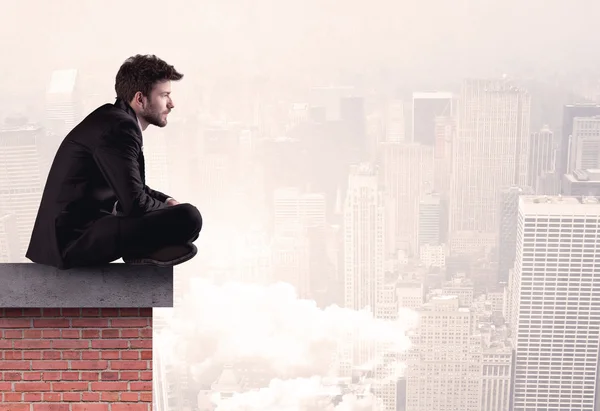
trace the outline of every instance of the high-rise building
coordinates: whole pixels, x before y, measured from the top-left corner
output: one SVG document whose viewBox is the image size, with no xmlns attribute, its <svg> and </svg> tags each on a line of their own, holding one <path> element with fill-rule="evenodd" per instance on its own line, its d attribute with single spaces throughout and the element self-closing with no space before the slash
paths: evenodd
<svg viewBox="0 0 600 411">
<path fill-rule="evenodd" d="M 575 170 L 590 169 L 600 169 L 600 115 L 592 117 L 577 117 L 573 119 L 573 132 L 569 148 L 569 165 L 567 170 L 569 174 Z"/>
<path fill-rule="evenodd" d="M 531 100 L 528 92 L 513 85 L 507 80 L 468 80 L 463 83 L 459 105 L 458 133 L 453 144 L 453 161 L 450 226 L 452 232 L 461 231 L 470 231 L 485 237 L 487 233 L 497 233 L 497 208 L 502 188 L 513 185 L 526 186 L 528 156 L 529 130 Z"/>
<path fill-rule="evenodd" d="M 418 245 L 420 250 L 423 245 L 435 246 L 440 244 L 440 237 L 442 218 L 441 196 L 437 193 L 429 193 L 422 197 L 421 201 L 419 202 L 418 221 Z"/>
<path fill-rule="evenodd" d="M 569 158 L 569 151 L 571 137 L 573 133 L 574 118 L 579 117 L 590 117 L 600 115 L 600 104 L 571 104 L 569 105 L 565 105 L 563 109 L 562 130 L 560 150 L 560 161 L 557 160 L 556 166 L 560 176 L 568 172 Z"/>
<path fill-rule="evenodd" d="M 449 92 L 413 92 L 412 109 L 413 116 L 412 125 L 413 132 L 412 137 L 412 142 L 433 146 L 436 144 L 436 117 L 441 116 L 452 116 L 453 112 L 453 94 Z"/>
<path fill-rule="evenodd" d="M 53 71 L 46 92 L 46 126 L 48 130 L 63 138 L 68 134 L 71 130 L 81 119 L 82 110 L 81 105 L 80 91 L 78 87 L 78 80 L 79 74 L 77 69 L 62 69 Z"/>
<path fill-rule="evenodd" d="M 513 411 L 540 410 L 566 410 L 593 411 L 598 405 L 598 372 L 600 340 L 600 287 L 598 237 L 600 226 L 600 200 L 594 197 L 572 197 L 524 196 L 519 199 L 519 209 L 516 264 L 511 281 L 511 317 L 509 321 L 515 341 L 515 367 L 512 403 Z"/>
<path fill-rule="evenodd" d="M 528 188 L 522 188 L 514 186 L 502 190 L 501 195 L 501 200 L 499 205 L 500 211 L 499 223 L 498 256 L 498 282 L 507 282 L 509 270 L 513 268 L 516 252 L 516 246 L 517 226 L 519 197 L 533 192 Z"/>
<path fill-rule="evenodd" d="M 17 262 L 25 261 L 25 253 L 28 246 L 40 201 L 43 182 L 40 173 L 41 168 L 39 151 L 40 141 L 44 137 L 42 128 L 35 126 L 20 126 L 0 128 L 0 214 L 12 213 L 16 219 L 17 236 L 19 244 L 18 257 Z"/>
<path fill-rule="evenodd" d="M 274 231 L 276 232 L 280 227 L 284 227 L 290 224 L 295 225 L 301 225 L 306 228 L 324 228 L 326 221 L 326 201 L 324 193 L 304 193 L 297 187 L 284 188 L 276 189 L 274 193 Z"/>
<path fill-rule="evenodd" d="M 405 131 L 406 130 L 404 112 L 404 104 L 402 100 L 395 99 L 388 102 L 386 107 L 385 126 L 385 141 L 393 143 L 397 143 L 406 142 Z"/>
<path fill-rule="evenodd" d="M 571 174 L 567 174 L 563 176 L 561 195 L 570 196 L 600 196 L 600 169 L 592 169 L 590 170 L 576 170 Z"/>
<path fill-rule="evenodd" d="M 538 179 L 546 174 L 554 171 L 555 162 L 555 144 L 553 132 L 546 125 L 538 132 L 531 133 L 528 173 L 528 186 L 532 188 L 536 194 L 542 194 L 537 190 L 538 184 Z"/>
<path fill-rule="evenodd" d="M 413 345 L 407 355 L 406 388 L 406 411 L 444 411 L 448 410 L 481 411 L 482 387 L 481 383 L 482 371 L 482 362 L 481 337 L 473 335 L 475 316 L 469 308 L 460 307 L 458 297 L 453 296 L 434 297 L 419 310 L 420 318 L 417 333 L 411 338 Z"/>
<path fill-rule="evenodd" d="M 433 184 L 433 174 L 434 166 L 433 147 L 412 143 L 386 143 L 379 144 L 383 171 L 381 179 L 385 193 L 387 210 L 386 223 L 389 228 L 386 232 L 386 245 L 388 254 L 400 249 L 407 251 L 414 255 L 418 255 L 418 239 L 419 201 L 425 193 L 430 192 Z"/>
</svg>

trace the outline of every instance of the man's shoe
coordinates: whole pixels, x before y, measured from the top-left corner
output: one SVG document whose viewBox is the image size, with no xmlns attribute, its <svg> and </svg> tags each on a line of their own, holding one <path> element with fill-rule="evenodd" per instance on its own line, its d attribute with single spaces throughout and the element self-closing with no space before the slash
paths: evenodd
<svg viewBox="0 0 600 411">
<path fill-rule="evenodd" d="M 123 261 L 127 264 L 134 265 L 153 265 L 161 267 L 168 267 L 180 264 L 193 258 L 197 253 L 197 247 L 192 244 L 187 244 L 183 245 L 176 245 L 164 247 L 144 257 L 123 257 Z"/>
</svg>

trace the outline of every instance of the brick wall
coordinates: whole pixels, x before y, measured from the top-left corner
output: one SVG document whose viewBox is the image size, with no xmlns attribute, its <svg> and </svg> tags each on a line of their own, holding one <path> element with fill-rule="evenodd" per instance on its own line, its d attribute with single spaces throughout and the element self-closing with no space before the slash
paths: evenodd
<svg viewBox="0 0 600 411">
<path fill-rule="evenodd" d="M 0 309 L 0 411 L 151 411 L 152 390 L 152 308 L 110 309 L 67 308 L 47 309 Z"/>
</svg>

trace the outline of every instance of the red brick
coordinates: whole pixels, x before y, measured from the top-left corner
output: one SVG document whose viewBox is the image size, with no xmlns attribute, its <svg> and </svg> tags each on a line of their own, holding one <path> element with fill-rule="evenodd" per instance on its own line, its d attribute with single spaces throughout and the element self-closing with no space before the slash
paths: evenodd
<svg viewBox="0 0 600 411">
<path fill-rule="evenodd" d="M 140 379 L 140 373 L 138 372 L 127 371 L 125 372 L 121 372 L 119 378 L 120 380 L 131 381 L 136 381 Z"/>
<path fill-rule="evenodd" d="M 59 308 L 44 308 L 42 311 L 42 316 L 45 317 L 60 317 L 62 316 L 61 309 Z"/>
<path fill-rule="evenodd" d="M 84 317 L 96 317 L 100 316 L 100 309 L 98 308 L 82 308 L 82 311 L 81 316 Z"/>
<path fill-rule="evenodd" d="M 0 339 L 0 350 L 4 350 L 11 349 L 13 346 L 13 341 L 9 340 L 4 340 Z"/>
<path fill-rule="evenodd" d="M 40 308 L 24 308 L 22 311 L 22 315 L 25 317 L 40 317 L 42 313 L 42 309 Z"/>
<path fill-rule="evenodd" d="M 17 372 L 5 372 L 4 375 L 4 380 L 7 381 L 19 381 L 23 379 L 23 374 L 25 373 Z"/>
<path fill-rule="evenodd" d="M 42 378 L 42 373 L 38 372 L 24 372 L 23 375 L 23 380 L 26 381 L 40 381 Z"/>
<path fill-rule="evenodd" d="M 118 317 L 119 315 L 119 309 L 117 308 L 102 308 L 101 311 L 101 316 L 104 317 Z"/>
<path fill-rule="evenodd" d="M 81 315 L 81 308 L 62 308 L 62 313 L 61 311 L 62 316 L 67 317 L 80 317 Z"/>
<path fill-rule="evenodd" d="M 151 338 L 153 337 L 153 333 L 151 328 L 145 328 L 139 330 L 140 337 L 145 338 Z"/>
<path fill-rule="evenodd" d="M 152 349 L 152 340 L 132 340 L 130 344 L 131 348 L 134 349 Z"/>
<path fill-rule="evenodd" d="M 140 380 L 147 381 L 151 381 L 153 377 L 153 375 L 152 371 L 148 371 L 150 372 L 141 372 L 140 375 Z"/>
<path fill-rule="evenodd" d="M 24 310 L 21 308 L 7 308 L 2 312 L 2 316 L 1 314 L 0 317 L 22 317 L 23 315 Z"/>
<path fill-rule="evenodd" d="M 2 402 L 20 402 L 22 401 L 23 393 L 5 392 L 4 397 Z M 2 409 L 0 403 L 0 410 Z"/>
<path fill-rule="evenodd" d="M 95 339 L 99 338 L 100 334 L 100 330 L 96 329 L 85 329 L 80 331 L 83 333 L 81 338 L 88 339 Z"/>
<path fill-rule="evenodd" d="M 26 360 L 41 360 L 42 358 L 42 352 L 40 351 L 25 351 L 21 354 L 23 354 L 23 359 Z"/>
<path fill-rule="evenodd" d="M 88 340 L 83 340 L 80 339 L 76 340 L 52 340 L 52 347 L 55 349 L 85 349 L 89 348 L 90 344 Z"/>
<path fill-rule="evenodd" d="M 82 393 L 82 401 L 85 402 L 99 402 L 101 398 L 101 397 L 100 393 L 99 393 L 86 392 Z"/>
<path fill-rule="evenodd" d="M 62 379 L 61 374 L 60 372 L 45 372 L 41 373 L 41 379 L 45 381 L 59 381 Z"/>
<path fill-rule="evenodd" d="M 114 370 L 138 370 L 147 369 L 147 366 L 145 361 L 111 361 L 111 368 Z"/>
<path fill-rule="evenodd" d="M 0 403 L 0 411 L 28 411 L 30 410 L 30 406 L 29 404 L 17 403 Z"/>
<path fill-rule="evenodd" d="M 32 349 L 38 349 L 36 350 L 45 349 L 51 349 L 51 341 L 47 340 L 19 340 L 14 342 L 14 349 L 26 349 L 24 350 Z"/>
<path fill-rule="evenodd" d="M 66 392 L 62 394 L 62 401 L 65 402 L 80 402 L 82 397 L 82 393 L 72 393 Z"/>
<path fill-rule="evenodd" d="M 26 402 L 41 402 L 42 400 L 42 393 L 24 393 L 23 397 L 23 401 Z"/>
<path fill-rule="evenodd" d="M 119 393 L 115 392 L 111 392 L 105 391 L 100 393 L 101 395 L 101 401 L 111 402 L 118 402 L 119 400 Z"/>
<path fill-rule="evenodd" d="M 113 327 L 126 328 L 140 328 L 145 327 L 149 325 L 149 318 L 116 318 L 111 320 L 111 324 Z"/>
<path fill-rule="evenodd" d="M 61 402 L 62 400 L 62 394 L 60 393 L 45 392 L 44 394 L 43 392 L 43 401 L 48 402 Z"/>
<path fill-rule="evenodd" d="M 144 350 L 142 351 L 141 352 L 141 359 L 144 360 L 150 360 L 153 358 L 152 355 L 152 351 L 150 350 Z"/>
<path fill-rule="evenodd" d="M 105 339 L 118 338 L 120 337 L 120 330 L 118 329 L 105 329 L 101 331 L 101 338 Z"/>
<path fill-rule="evenodd" d="M 0 361 L 0 370 L 30 370 L 31 368 L 30 364 L 28 362 L 20 361 Z"/>
<path fill-rule="evenodd" d="M 71 361 L 71 369 L 76 370 L 104 370 L 108 368 L 108 361 Z"/>
<path fill-rule="evenodd" d="M 63 329 L 61 332 L 61 338 L 66 339 L 77 339 L 81 338 L 81 330 L 75 329 Z"/>
<path fill-rule="evenodd" d="M 13 329 L 17 329 L 30 328 L 33 322 L 29 319 L 15 318 L 0 318 L 0 328 L 5 329 L 9 328 Z"/>
<path fill-rule="evenodd" d="M 118 381 L 119 379 L 119 373 L 117 372 L 105 372 L 101 373 L 101 380 L 104 381 Z M 122 379 L 123 379 L 122 375 L 121 378 Z"/>
<path fill-rule="evenodd" d="M 152 396 L 152 392 L 144 392 L 140 393 L 140 401 L 145 402 L 152 402 L 153 400 Z"/>
<path fill-rule="evenodd" d="M 74 411 L 109 411 L 109 404 L 73 404 L 71 410 Z"/>
<path fill-rule="evenodd" d="M 140 317 L 145 317 L 152 318 L 153 312 L 153 308 L 151 307 L 147 307 L 143 308 L 140 308 Z"/>
<path fill-rule="evenodd" d="M 139 400 L 139 393 L 129 392 L 122 392 L 120 396 L 120 401 L 125 402 L 138 402 Z"/>
<path fill-rule="evenodd" d="M 99 360 L 100 358 L 100 351 L 92 351 L 86 350 L 88 351 L 82 351 L 81 354 L 81 359 L 86 360 Z"/>
<path fill-rule="evenodd" d="M 70 325 L 70 319 L 51 318 L 53 319 L 45 318 L 39 319 L 33 319 L 33 326 L 36 328 L 50 328 L 54 329 L 59 328 L 68 328 Z"/>
<path fill-rule="evenodd" d="M 28 339 L 38 339 L 42 338 L 43 332 L 42 334 L 42 330 L 30 329 L 28 330 L 24 330 L 23 333 L 23 338 Z"/>
<path fill-rule="evenodd" d="M 83 359 L 82 356 L 82 351 L 63 351 L 62 353 L 64 361 L 65 360 L 79 360 Z"/>
<path fill-rule="evenodd" d="M 80 378 L 80 373 L 78 372 L 62 372 L 62 376 L 61 380 L 66 381 L 78 381 Z"/>
<path fill-rule="evenodd" d="M 42 359 L 45 360 L 58 360 L 62 359 L 62 356 L 60 351 L 44 351 L 43 354 Z"/>
<path fill-rule="evenodd" d="M 6 351 L 2 354 L 4 354 L 4 359 L 8 361 L 13 360 L 22 360 L 23 358 L 23 352 L 21 351 Z"/>
<path fill-rule="evenodd" d="M 106 328 L 110 325 L 108 319 L 94 318 L 78 318 L 72 320 L 72 326 L 75 328 Z"/>
<path fill-rule="evenodd" d="M 0 392 L 6 392 L 10 390 L 12 390 L 12 383 L 10 382 L 0 382 Z"/>
<path fill-rule="evenodd" d="M 100 377 L 100 373 L 98 372 L 81 372 L 80 380 L 85 381 L 98 381 Z"/>
<path fill-rule="evenodd" d="M 130 385 L 130 390 L 133 391 L 152 391 L 152 383 L 150 382 L 131 382 Z"/>
<path fill-rule="evenodd" d="M 139 317 L 140 315 L 140 309 L 138 308 L 120 308 L 119 311 L 119 316 L 124 317 Z"/>
<path fill-rule="evenodd" d="M 67 361 L 32 361 L 32 365 L 31 368 L 35 370 L 66 370 L 70 367 Z"/>
<path fill-rule="evenodd" d="M 121 329 L 121 337 L 124 338 L 130 339 L 137 338 L 135 339 L 139 338 L 140 331 L 138 329 L 132 328 L 128 328 L 130 329 Z"/>
<path fill-rule="evenodd" d="M 108 382 L 102 381 L 104 382 L 95 382 L 91 384 L 91 391 L 95 392 L 106 391 L 126 391 L 128 388 L 128 382 Z"/>
<path fill-rule="evenodd" d="M 148 411 L 148 405 L 146 404 L 136 404 L 132 403 L 128 404 L 126 403 L 122 403 L 120 404 L 113 404 L 111 408 L 111 411 Z"/>
<path fill-rule="evenodd" d="M 62 392 L 63 391 L 89 391 L 89 383 L 85 382 L 53 382 L 52 385 L 52 391 Z"/>
<path fill-rule="evenodd" d="M 122 351 L 121 354 L 121 359 L 124 360 L 139 360 L 140 358 L 140 352 L 138 351 Z"/>
<path fill-rule="evenodd" d="M 41 330 L 30 330 L 33 332 L 37 332 L 41 333 L 41 337 L 36 337 L 38 338 L 51 339 L 61 338 L 61 330 L 59 329 L 45 329 Z M 37 338 L 35 337 L 27 337 L 30 338 Z"/>
<path fill-rule="evenodd" d="M 129 348 L 129 340 L 92 340 L 91 345 L 92 349 L 125 349 Z"/>
<path fill-rule="evenodd" d="M 18 383 L 14 383 L 14 391 L 21 392 L 46 391 L 50 391 L 51 387 L 51 384 L 46 382 L 20 382 Z"/>
<path fill-rule="evenodd" d="M 102 351 L 101 354 L 101 358 L 104 360 L 118 360 L 120 357 L 120 352 L 118 351 Z"/>
<path fill-rule="evenodd" d="M 24 334 L 23 330 L 5 330 L 4 333 L 4 338 L 7 339 L 20 339 L 24 338 Z"/>
<path fill-rule="evenodd" d="M 33 411 L 70 411 L 70 405 L 68 404 L 34 404 L 33 407 Z M 46 399 L 43 400 L 46 401 Z"/>
</svg>

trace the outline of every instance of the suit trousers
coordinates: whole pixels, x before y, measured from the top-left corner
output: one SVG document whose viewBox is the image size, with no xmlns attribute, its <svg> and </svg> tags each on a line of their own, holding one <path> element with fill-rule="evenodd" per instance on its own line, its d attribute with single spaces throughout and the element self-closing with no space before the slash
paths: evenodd
<svg viewBox="0 0 600 411">
<path fill-rule="evenodd" d="M 95 266 L 109 263 L 123 257 L 146 257 L 163 247 L 188 243 L 197 237 L 202 227 L 202 218 L 200 212 L 193 205 L 185 203 L 150 212 L 138 217 L 108 215 L 97 220 L 80 236 L 65 249 L 64 256 L 66 262 L 70 267 Z"/>
</svg>

